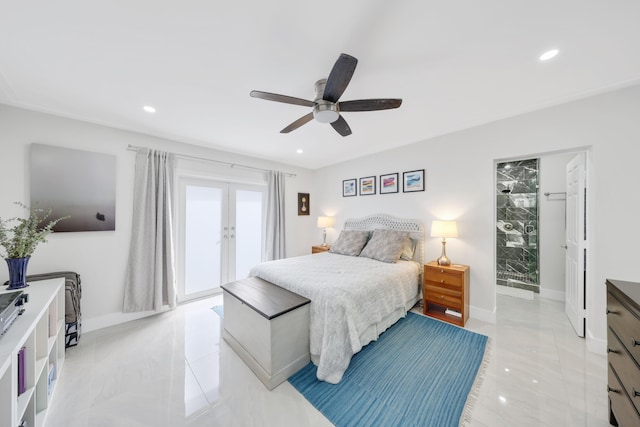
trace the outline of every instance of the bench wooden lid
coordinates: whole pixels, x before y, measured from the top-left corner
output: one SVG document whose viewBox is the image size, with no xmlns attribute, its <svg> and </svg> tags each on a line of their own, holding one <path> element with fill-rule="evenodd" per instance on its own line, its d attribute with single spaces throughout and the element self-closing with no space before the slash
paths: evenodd
<svg viewBox="0 0 640 427">
<path fill-rule="evenodd" d="M 304 305 L 310 303 L 310 300 L 295 293 L 280 287 L 262 279 L 254 277 L 244 279 L 222 285 L 222 289 L 235 297 L 249 306 L 264 317 L 270 320 Z"/>
</svg>

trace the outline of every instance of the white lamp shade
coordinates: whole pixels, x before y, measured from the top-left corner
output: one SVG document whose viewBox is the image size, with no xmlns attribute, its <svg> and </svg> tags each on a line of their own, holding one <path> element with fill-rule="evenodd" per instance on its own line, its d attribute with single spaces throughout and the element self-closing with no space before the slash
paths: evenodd
<svg viewBox="0 0 640 427">
<path fill-rule="evenodd" d="M 452 220 L 448 221 L 434 220 L 432 222 L 431 233 L 431 237 L 440 237 L 444 238 L 453 237 L 453 238 L 458 237 L 457 222 Z"/>
<path fill-rule="evenodd" d="M 333 217 L 323 216 L 319 216 L 317 220 L 317 227 L 320 228 L 332 228 L 334 224 L 334 219 Z"/>
</svg>

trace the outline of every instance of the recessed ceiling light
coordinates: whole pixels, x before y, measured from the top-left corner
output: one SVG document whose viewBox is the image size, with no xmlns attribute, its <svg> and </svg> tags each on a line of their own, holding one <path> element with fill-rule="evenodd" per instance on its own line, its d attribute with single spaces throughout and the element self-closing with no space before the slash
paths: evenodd
<svg viewBox="0 0 640 427">
<path fill-rule="evenodd" d="M 303 153 L 303 150 L 302 149 L 298 149 L 297 148 L 296 153 L 301 154 Z"/>
<path fill-rule="evenodd" d="M 143 110 L 149 113 L 155 113 L 156 111 L 157 110 L 153 107 L 148 105 L 143 107 Z"/>
<path fill-rule="evenodd" d="M 557 49 L 552 49 L 542 54 L 539 58 L 540 61 L 546 61 L 551 59 L 556 56 L 559 52 L 559 50 Z"/>
</svg>

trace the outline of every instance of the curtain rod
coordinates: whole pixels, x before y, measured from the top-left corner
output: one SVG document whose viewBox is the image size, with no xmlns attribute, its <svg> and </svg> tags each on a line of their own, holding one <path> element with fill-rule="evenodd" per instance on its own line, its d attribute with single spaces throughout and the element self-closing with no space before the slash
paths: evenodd
<svg viewBox="0 0 640 427">
<path fill-rule="evenodd" d="M 232 168 L 238 167 L 240 168 L 254 170 L 264 172 L 269 172 L 269 170 L 267 169 L 249 166 L 235 163 L 217 160 L 203 157 L 187 155 L 176 153 L 172 153 L 176 156 L 180 158 L 211 162 L 230 166 Z M 129 144 L 126 150 L 133 151 L 137 151 L 142 147 Z M 296 177 L 296 174 L 287 172 L 282 172 L 287 176 L 292 177 Z"/>
</svg>

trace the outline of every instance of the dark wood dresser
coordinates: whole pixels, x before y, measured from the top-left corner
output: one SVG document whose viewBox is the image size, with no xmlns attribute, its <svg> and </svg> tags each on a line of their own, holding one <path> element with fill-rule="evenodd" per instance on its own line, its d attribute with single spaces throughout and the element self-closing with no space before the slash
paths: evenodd
<svg viewBox="0 0 640 427">
<path fill-rule="evenodd" d="M 607 279 L 607 330 L 608 364 L 608 387 L 610 424 L 623 427 L 640 426 L 640 283 Z"/>
</svg>

